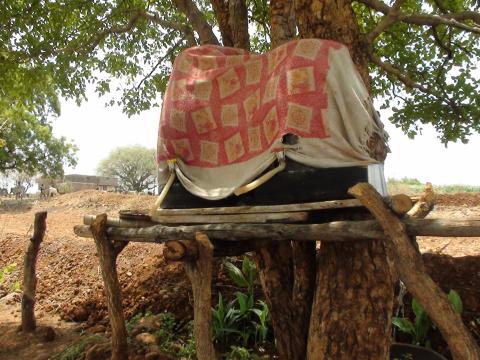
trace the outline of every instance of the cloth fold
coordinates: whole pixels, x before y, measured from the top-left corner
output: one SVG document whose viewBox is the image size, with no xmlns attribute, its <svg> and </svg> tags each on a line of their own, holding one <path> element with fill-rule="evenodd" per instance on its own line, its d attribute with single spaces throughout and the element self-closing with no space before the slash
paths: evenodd
<svg viewBox="0 0 480 360">
<path fill-rule="evenodd" d="M 368 142 L 374 135 L 385 142 L 387 137 L 375 111 L 368 93 L 351 59 L 346 47 L 339 43 L 327 40 L 305 39 L 289 42 L 265 54 L 257 55 L 239 49 L 208 45 L 187 49 L 177 57 L 166 91 L 161 114 L 158 144 L 159 184 L 166 183 L 170 173 L 166 161 L 175 159 L 177 176 L 187 190 L 198 196 L 213 200 L 228 197 L 239 187 L 255 179 L 276 160 L 276 152 L 283 152 L 286 157 L 312 167 L 332 167 L 365 166 L 378 163 L 370 154 Z M 289 136 L 294 142 L 284 141 Z"/>
</svg>

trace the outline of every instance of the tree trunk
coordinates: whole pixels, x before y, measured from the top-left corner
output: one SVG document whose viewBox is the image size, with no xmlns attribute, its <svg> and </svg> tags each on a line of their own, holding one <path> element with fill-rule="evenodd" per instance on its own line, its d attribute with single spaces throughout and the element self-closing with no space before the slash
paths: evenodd
<svg viewBox="0 0 480 360">
<path fill-rule="evenodd" d="M 393 305 L 393 281 L 383 241 L 361 241 L 351 244 L 321 243 L 317 273 L 317 281 L 310 322 L 307 359 L 363 360 L 383 360 L 388 359 L 391 328 L 391 316 Z M 368 63 L 364 44 L 349 0 L 298 0 L 295 4 L 296 17 L 301 37 L 310 37 L 334 40 L 342 43 L 348 47 L 353 60 L 367 87 L 369 88 Z"/>
<path fill-rule="evenodd" d="M 293 244 L 289 242 L 277 244 L 271 244 L 260 249 L 255 256 L 259 273 L 260 279 L 272 320 L 279 356 L 283 360 L 305 360 L 309 320 L 315 280 L 315 242 Z M 271 0 L 270 5 L 271 10 L 270 17 L 272 49 L 291 39 L 295 36 L 295 28 L 293 2 L 286 0 Z"/>
<path fill-rule="evenodd" d="M 312 307 L 308 344 L 307 359 L 311 360 L 324 359 L 347 360 L 384 360 L 388 358 L 388 354 L 390 342 L 390 333 L 391 313 L 393 305 L 393 294 L 392 279 L 386 257 L 385 249 L 382 240 L 352 242 L 348 244 L 340 244 L 322 243 L 319 255 L 316 290 Z"/>
</svg>

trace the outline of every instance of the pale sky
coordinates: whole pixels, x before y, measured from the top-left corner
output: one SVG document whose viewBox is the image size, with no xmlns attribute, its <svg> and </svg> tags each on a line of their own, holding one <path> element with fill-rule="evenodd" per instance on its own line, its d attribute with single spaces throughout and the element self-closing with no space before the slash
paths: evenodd
<svg viewBox="0 0 480 360">
<path fill-rule="evenodd" d="M 79 108 L 73 101 L 62 101 L 62 114 L 54 123 L 54 133 L 58 136 L 62 135 L 73 140 L 78 147 L 78 163 L 75 169 L 67 168 L 65 173 L 95 174 L 96 167 L 100 160 L 108 156 L 109 152 L 117 147 L 138 144 L 148 147 L 155 147 L 156 145 L 160 108 L 155 108 L 131 118 L 122 113 L 120 107 L 105 107 L 105 99 L 99 99 L 92 93 L 88 102 L 83 103 Z M 385 166 L 386 170 L 386 177 L 400 178 L 405 177 L 416 178 L 423 182 L 429 181 L 436 185 L 447 184 L 459 184 L 480 185 L 480 172 L 476 165 L 480 156 L 480 135 L 476 134 L 470 138 L 469 144 L 455 143 L 446 147 L 440 143 L 434 130 L 428 126 L 423 130 L 422 134 L 411 140 L 398 129 L 388 122 L 388 114 L 384 112 L 381 117 L 390 136 L 389 146 L 392 152 L 388 155 Z"/>
</svg>

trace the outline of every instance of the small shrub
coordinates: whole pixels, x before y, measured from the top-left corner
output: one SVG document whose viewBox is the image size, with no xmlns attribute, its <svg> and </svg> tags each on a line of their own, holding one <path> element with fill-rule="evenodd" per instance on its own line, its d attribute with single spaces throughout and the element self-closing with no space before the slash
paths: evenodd
<svg viewBox="0 0 480 360">
<path fill-rule="evenodd" d="M 417 300 L 413 298 L 412 303 L 412 309 L 415 316 L 413 324 L 408 318 L 393 317 L 392 321 L 393 325 L 397 327 L 400 331 L 410 334 L 412 337 L 412 343 L 416 345 L 430 347 L 430 343 L 428 339 L 429 332 L 432 326 L 431 319 Z M 448 297 L 455 311 L 461 315 L 463 312 L 463 304 L 459 295 L 455 290 L 450 290 Z"/>
<path fill-rule="evenodd" d="M 235 292 L 235 296 L 230 302 L 225 302 L 221 293 L 219 293 L 218 303 L 212 310 L 214 339 L 218 343 L 224 346 L 230 343 L 240 343 L 245 347 L 252 344 L 258 344 L 267 341 L 268 337 L 272 332 L 269 316 L 268 308 L 265 302 L 261 300 L 255 301 L 254 288 L 257 271 L 255 264 L 249 257 L 245 256 L 242 261 L 240 268 L 231 262 L 227 262 L 224 264 L 230 278 L 234 284 L 241 288 L 246 289 L 246 293 L 239 291 Z"/>
<path fill-rule="evenodd" d="M 89 336 L 84 336 L 78 341 L 58 354 L 48 359 L 55 360 L 84 360 L 84 353 L 88 346 L 98 343 L 103 342 L 106 340 L 104 337 L 97 335 L 87 335 Z"/>
</svg>

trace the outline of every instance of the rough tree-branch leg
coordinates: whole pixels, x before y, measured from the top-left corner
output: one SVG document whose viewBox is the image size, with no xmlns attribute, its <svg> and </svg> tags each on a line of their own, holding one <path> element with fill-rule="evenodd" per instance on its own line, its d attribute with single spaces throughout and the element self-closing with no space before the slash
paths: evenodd
<svg viewBox="0 0 480 360">
<path fill-rule="evenodd" d="M 102 214 L 97 216 L 91 225 L 91 230 L 93 234 L 96 246 L 107 298 L 108 313 L 111 325 L 112 337 L 112 360 L 128 360 L 128 353 L 127 334 L 124 317 L 122 304 L 120 287 L 116 267 L 116 260 L 119 253 L 126 245 L 126 243 L 118 243 L 110 241 L 106 235 L 106 230 L 107 214 Z"/>
<path fill-rule="evenodd" d="M 36 322 L 34 313 L 35 297 L 37 280 L 36 277 L 36 263 L 40 245 L 44 237 L 46 229 L 46 224 L 47 212 L 38 212 L 35 214 L 34 227 L 34 232 L 25 255 L 24 266 L 22 305 L 22 322 L 21 327 L 23 332 L 33 332 L 36 328 Z"/>
<path fill-rule="evenodd" d="M 349 192 L 362 202 L 376 218 L 383 228 L 387 236 L 386 245 L 390 248 L 390 252 L 393 256 L 394 263 L 401 280 L 405 283 L 406 287 L 421 304 L 437 326 L 447 342 L 455 360 L 465 359 L 474 360 L 480 359 L 480 349 L 468 330 L 463 323 L 460 315 L 455 312 L 447 297 L 433 281 L 427 273 L 420 255 L 416 252 L 406 231 L 405 225 L 394 215 L 374 188 L 367 183 L 360 183 L 351 188 Z"/>
<path fill-rule="evenodd" d="M 197 360 L 213 360 L 216 358 L 213 344 L 212 333 L 211 296 L 211 288 L 213 261 L 213 246 L 208 238 L 205 234 L 199 233 L 195 237 L 198 245 L 198 259 L 184 262 L 186 272 L 191 282 L 193 291 L 194 303 L 194 335 L 196 344 Z"/>
</svg>

